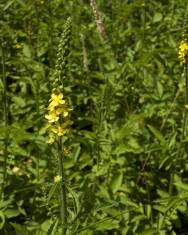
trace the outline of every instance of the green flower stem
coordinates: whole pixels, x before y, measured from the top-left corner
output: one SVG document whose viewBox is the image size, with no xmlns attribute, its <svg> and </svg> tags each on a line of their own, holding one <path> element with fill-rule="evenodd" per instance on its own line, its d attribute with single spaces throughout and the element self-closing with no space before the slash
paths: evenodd
<svg viewBox="0 0 188 235">
<path fill-rule="evenodd" d="M 36 113 L 37 121 L 38 122 L 40 118 L 39 102 L 39 83 L 38 79 L 36 79 L 35 84 L 36 88 L 35 86 L 35 95 L 36 109 Z M 38 151 L 36 158 L 37 161 L 36 162 L 37 179 L 37 181 L 38 183 L 40 179 L 40 175 L 39 162 L 40 154 Z M 38 134 L 39 136 L 39 126 L 37 122 L 37 135 Z M 38 150 L 39 152 L 39 149 Z"/>
<path fill-rule="evenodd" d="M 170 181 L 168 191 L 169 195 L 173 195 L 173 191 L 174 177 L 174 173 L 171 173 L 170 176 Z"/>
<path fill-rule="evenodd" d="M 67 226 L 67 206 L 66 189 L 65 180 L 64 167 L 64 163 L 63 148 L 62 137 L 58 137 L 58 157 L 59 171 L 59 175 L 62 177 L 61 182 L 59 185 L 60 201 L 60 212 L 62 227 L 62 235 L 64 235 L 66 234 Z"/>
<path fill-rule="evenodd" d="M 186 136 L 187 132 L 187 111 L 188 113 L 186 106 L 188 103 L 188 67 L 187 58 L 184 59 L 186 59 L 184 68 L 185 70 L 185 100 L 184 105 L 183 122 L 183 129 L 182 133 L 180 146 L 178 150 L 178 155 L 177 153 L 178 158 L 181 158 L 182 150 L 183 141 Z M 173 193 L 174 175 L 174 173 L 171 173 L 170 177 L 169 190 L 168 188 L 169 195 L 172 195 Z"/>
<path fill-rule="evenodd" d="M 186 136 L 187 132 L 187 109 L 186 105 L 188 105 L 188 66 L 187 59 L 186 57 L 185 68 L 185 105 L 184 114 L 183 129 L 183 138 Z"/>
<path fill-rule="evenodd" d="M 4 125 L 6 129 L 6 131 L 4 141 L 4 148 L 3 153 L 4 157 L 3 172 L 3 179 L 1 188 L 0 193 L 0 201 L 3 197 L 4 191 L 6 179 L 7 177 L 7 168 L 8 152 L 8 148 L 9 134 L 7 128 L 9 123 L 8 122 L 8 102 L 7 89 L 6 72 L 5 61 L 5 57 L 3 47 L 1 44 L 2 63 L 2 71 L 3 89 L 3 107 L 4 121 Z"/>
</svg>

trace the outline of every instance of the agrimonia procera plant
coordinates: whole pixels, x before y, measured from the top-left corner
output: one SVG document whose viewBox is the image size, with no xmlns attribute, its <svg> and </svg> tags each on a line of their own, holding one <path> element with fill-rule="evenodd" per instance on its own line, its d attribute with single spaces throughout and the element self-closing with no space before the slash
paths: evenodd
<svg viewBox="0 0 188 235">
<path fill-rule="evenodd" d="M 51 95 L 51 99 L 49 100 L 48 113 L 45 117 L 48 121 L 48 127 L 47 125 L 49 135 L 48 142 L 50 144 L 56 143 L 57 150 L 59 171 L 59 175 L 55 177 L 55 182 L 59 184 L 60 206 L 60 211 L 62 226 L 62 234 L 66 234 L 67 226 L 67 207 L 65 177 L 63 163 L 64 163 L 63 158 L 64 158 L 63 153 L 63 142 L 62 137 L 66 135 L 69 131 L 71 122 L 70 119 L 70 110 L 68 102 L 64 95 L 63 80 L 66 79 L 67 71 L 67 67 L 69 51 L 71 35 L 71 18 L 68 18 L 65 24 L 64 30 L 61 36 L 58 48 L 57 59 L 55 67 L 55 70 L 53 74 L 53 87 Z"/>
<path fill-rule="evenodd" d="M 6 129 L 8 127 L 8 104 L 7 87 L 6 73 L 5 62 L 5 54 L 4 49 L 2 44 L 0 50 L 1 48 L 2 62 L 2 72 L 3 90 L 3 100 L 4 98 L 3 107 L 4 125 Z M 6 130 L 4 140 L 4 148 L 3 153 L 4 157 L 3 168 L 3 173 L 2 184 L 0 190 L 0 200 L 3 198 L 5 185 L 6 185 L 7 170 L 8 152 L 8 143 L 9 135 L 7 130 Z"/>
<path fill-rule="evenodd" d="M 187 35 L 182 36 L 184 37 L 180 44 L 179 49 L 179 58 L 180 62 L 183 66 L 184 67 L 185 81 L 185 108 L 184 115 L 183 132 L 183 137 L 186 136 L 187 117 L 188 103 L 188 42 L 186 36 Z"/>
</svg>

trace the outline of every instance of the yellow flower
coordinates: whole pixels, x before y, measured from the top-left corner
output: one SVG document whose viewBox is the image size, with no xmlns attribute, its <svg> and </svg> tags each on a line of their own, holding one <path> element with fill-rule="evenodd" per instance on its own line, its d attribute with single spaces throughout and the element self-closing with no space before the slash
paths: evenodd
<svg viewBox="0 0 188 235">
<path fill-rule="evenodd" d="M 61 107 L 62 108 L 58 108 L 56 111 L 57 114 L 59 115 L 64 113 L 65 112 L 63 108 Z"/>
<path fill-rule="evenodd" d="M 52 132 L 58 135 L 58 136 L 62 136 L 66 133 L 66 129 L 63 128 L 60 124 L 61 123 L 57 123 L 56 128 L 52 128 Z"/>
<path fill-rule="evenodd" d="M 50 111 L 48 115 L 45 115 L 45 117 L 48 121 L 50 123 L 57 122 L 59 120 L 59 116 L 58 118 L 57 114 L 55 110 L 54 111 Z"/>
<path fill-rule="evenodd" d="M 48 140 L 47 143 L 49 144 L 53 144 L 55 140 L 55 137 L 52 135 L 50 135 Z"/>
<path fill-rule="evenodd" d="M 17 43 L 15 46 L 16 49 L 18 49 L 22 48 L 21 44 Z"/>
<path fill-rule="evenodd" d="M 68 111 L 64 111 L 62 114 L 64 118 L 68 116 L 69 112 L 68 114 Z"/>
<path fill-rule="evenodd" d="M 53 93 L 51 96 L 50 103 L 48 108 L 50 111 L 55 109 L 54 108 L 58 107 L 60 105 L 65 104 L 65 100 L 63 100 L 63 94 L 61 93 L 57 94 Z"/>
<path fill-rule="evenodd" d="M 60 175 L 58 175 L 54 177 L 54 183 L 58 183 L 61 182 L 62 178 Z"/>
<path fill-rule="evenodd" d="M 188 45 L 187 41 L 183 40 L 182 40 L 179 47 L 179 59 L 181 64 L 185 64 L 186 60 L 186 58 L 188 55 Z"/>
</svg>

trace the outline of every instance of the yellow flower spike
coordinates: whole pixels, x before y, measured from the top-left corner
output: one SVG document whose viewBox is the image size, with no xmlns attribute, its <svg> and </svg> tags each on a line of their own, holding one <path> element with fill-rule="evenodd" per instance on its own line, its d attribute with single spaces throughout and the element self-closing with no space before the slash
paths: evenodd
<svg viewBox="0 0 188 235">
<path fill-rule="evenodd" d="M 48 112 L 48 114 L 44 116 L 48 121 L 49 129 L 48 127 L 49 133 L 53 136 L 49 136 L 49 140 L 48 141 L 49 144 L 53 143 L 55 140 L 55 136 L 63 136 L 68 133 L 69 129 L 69 126 L 71 123 L 69 119 L 69 113 L 70 109 L 66 100 L 64 99 L 63 98 L 63 93 L 58 93 L 58 94 L 53 92 L 49 101 Z"/>
<path fill-rule="evenodd" d="M 182 40 L 179 47 L 179 59 L 181 64 L 185 64 L 186 60 L 186 58 L 188 55 L 188 44 L 186 40 Z"/>
</svg>

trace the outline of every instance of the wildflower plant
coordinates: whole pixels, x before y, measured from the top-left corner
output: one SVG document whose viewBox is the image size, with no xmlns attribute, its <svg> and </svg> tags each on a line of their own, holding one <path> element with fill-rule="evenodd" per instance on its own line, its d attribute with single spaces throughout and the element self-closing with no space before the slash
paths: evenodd
<svg viewBox="0 0 188 235">
<path fill-rule="evenodd" d="M 54 182 L 59 184 L 60 206 L 60 210 L 62 226 L 62 234 L 66 234 L 67 218 L 67 209 L 66 194 L 65 177 L 63 165 L 63 160 L 64 156 L 63 151 L 63 144 L 62 137 L 66 135 L 69 131 L 71 122 L 70 119 L 70 108 L 67 100 L 64 95 L 63 84 L 63 80 L 66 78 L 69 50 L 71 35 L 71 18 L 68 18 L 65 24 L 64 30 L 61 37 L 58 48 L 57 59 L 53 76 L 53 87 L 51 96 L 48 107 L 48 112 L 44 117 L 49 121 L 47 126 L 49 135 L 48 143 L 51 144 L 57 142 L 57 146 L 59 169 L 59 174 L 54 178 Z"/>
<path fill-rule="evenodd" d="M 187 114 L 188 96 L 188 47 L 187 34 L 187 30 L 185 29 L 183 33 L 183 38 L 181 42 L 180 41 L 179 52 L 179 58 L 181 65 L 183 65 L 184 70 L 185 82 L 185 93 L 184 110 L 183 127 L 183 137 L 185 137 L 187 132 L 187 120 L 188 114 Z"/>
</svg>

